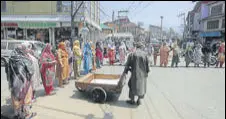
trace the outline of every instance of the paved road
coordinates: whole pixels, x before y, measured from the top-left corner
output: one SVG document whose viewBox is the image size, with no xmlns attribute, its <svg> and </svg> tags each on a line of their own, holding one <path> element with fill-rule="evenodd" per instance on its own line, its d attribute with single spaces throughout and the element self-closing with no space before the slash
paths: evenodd
<svg viewBox="0 0 226 119">
<path fill-rule="evenodd" d="M 128 105 L 124 101 L 128 99 L 128 85 L 124 86 L 123 90 L 118 100 L 119 101 L 109 101 L 104 104 L 96 104 L 91 101 L 88 96 L 77 91 L 74 86 L 74 81 L 71 81 L 69 85 L 62 89 L 60 88 L 56 88 L 56 95 L 52 96 L 44 96 L 44 91 L 41 86 L 38 92 L 39 96 L 36 103 L 33 104 L 33 110 L 38 113 L 37 119 L 47 118 L 50 119 L 60 119 L 64 118 L 69 119 L 130 119 L 199 119 L 225 119 L 225 68 L 218 69 L 214 68 L 182 68 L 184 67 L 176 68 L 168 68 L 152 67 L 148 78 L 147 93 L 143 101 L 141 106 L 137 107 Z M 123 66 L 106 66 L 96 72 L 103 73 L 120 74 L 123 70 Z M 5 79 L 3 70 L 1 70 L 1 97 L 7 97 L 7 85 Z M 5 105 L 10 102 L 3 99 L 0 107 L 3 109 L 10 106 Z"/>
</svg>

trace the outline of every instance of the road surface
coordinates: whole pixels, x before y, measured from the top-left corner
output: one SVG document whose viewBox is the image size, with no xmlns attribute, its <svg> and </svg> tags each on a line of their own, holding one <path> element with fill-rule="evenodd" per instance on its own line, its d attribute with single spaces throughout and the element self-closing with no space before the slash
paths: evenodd
<svg viewBox="0 0 226 119">
<path fill-rule="evenodd" d="M 87 95 L 76 90 L 73 79 L 65 88 L 56 88 L 56 95 L 52 96 L 45 96 L 43 87 L 41 86 L 37 93 L 38 95 L 37 102 L 33 104 L 33 110 L 38 113 L 37 119 L 44 119 L 42 118 L 51 119 L 123 119 L 187 119 L 225 119 L 225 68 L 192 68 L 194 67 L 187 68 L 183 67 L 175 68 L 169 68 L 151 67 L 151 71 L 149 74 L 147 88 L 147 94 L 139 107 L 127 105 L 125 101 L 128 99 L 128 86 L 125 85 L 121 94 L 117 101 L 113 100 L 108 101 L 104 104 L 99 104 L 93 103 Z M 12 113 L 10 105 L 9 95 L 8 86 L 3 67 L 1 73 L 1 104 L 2 112 L 8 110 L 7 114 Z M 124 66 L 105 66 L 96 72 L 100 73 L 119 74 L 123 71 Z M 128 78 L 130 74 L 126 77 Z"/>
</svg>

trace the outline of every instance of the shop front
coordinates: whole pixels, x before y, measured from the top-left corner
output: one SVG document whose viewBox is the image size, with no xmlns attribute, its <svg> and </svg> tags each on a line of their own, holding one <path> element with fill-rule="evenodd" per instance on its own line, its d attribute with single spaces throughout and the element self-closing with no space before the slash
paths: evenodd
<svg viewBox="0 0 226 119">
<path fill-rule="evenodd" d="M 39 40 L 46 43 L 53 43 L 55 38 L 54 31 L 56 27 L 59 27 L 59 23 L 55 22 L 5 22 L 1 23 L 1 39 L 9 39 L 26 40 Z"/>
<path fill-rule="evenodd" d="M 57 23 L 55 22 L 19 22 L 19 28 L 25 29 L 26 33 L 26 38 L 30 40 L 39 40 L 46 43 L 51 43 L 51 40 L 53 40 L 52 35 L 53 30 L 56 26 L 57 28 Z"/>
<path fill-rule="evenodd" d="M 17 39 L 17 37 L 19 38 L 23 37 L 23 32 L 21 35 L 21 30 L 22 29 L 18 28 L 18 23 L 12 22 L 4 22 L 6 23 L 1 23 L 1 39 Z M 16 35 L 18 34 L 19 36 Z"/>
</svg>

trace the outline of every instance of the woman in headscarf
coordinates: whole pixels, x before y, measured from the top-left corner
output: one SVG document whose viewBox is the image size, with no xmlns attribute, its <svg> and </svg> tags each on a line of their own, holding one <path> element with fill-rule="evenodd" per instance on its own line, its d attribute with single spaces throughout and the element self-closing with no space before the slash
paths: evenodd
<svg viewBox="0 0 226 119">
<path fill-rule="evenodd" d="M 95 71 L 96 69 L 96 58 L 95 45 L 94 43 L 91 44 L 92 56 L 92 70 Z"/>
<path fill-rule="evenodd" d="M 56 61 L 54 55 L 51 50 L 52 50 L 52 48 L 50 44 L 47 44 L 42 53 L 40 58 L 40 62 L 41 66 L 40 71 L 42 75 L 43 85 L 45 89 L 46 95 L 49 95 L 54 93 L 50 93 L 54 90 L 53 86 L 55 77 L 56 70 L 55 72 L 55 66 L 57 62 Z"/>
<path fill-rule="evenodd" d="M 107 46 L 104 46 L 104 51 L 103 55 L 104 53 L 104 58 L 108 58 L 108 57 L 107 53 L 108 55 L 107 50 Z"/>
<path fill-rule="evenodd" d="M 194 46 L 192 40 L 189 40 L 186 45 L 185 54 L 185 58 L 186 66 L 187 68 L 192 61 L 192 57 L 191 55 L 193 52 L 193 48 Z"/>
<path fill-rule="evenodd" d="M 176 40 L 174 42 L 171 50 L 173 51 L 173 55 L 171 64 L 171 68 L 172 66 L 173 68 L 175 63 L 176 67 L 178 67 L 179 59 L 179 47 Z"/>
<path fill-rule="evenodd" d="M 101 53 L 102 56 L 100 60 L 102 66 L 103 64 L 103 49 L 104 51 L 103 41 L 101 41 L 100 43 L 99 41 Z"/>
<path fill-rule="evenodd" d="M 83 66 L 84 70 L 84 74 L 88 74 L 90 70 L 91 66 L 90 68 L 90 62 L 91 56 L 90 58 L 91 55 L 90 54 L 92 53 L 89 43 L 86 43 L 84 46 L 83 55 L 83 59 L 84 61 Z"/>
<path fill-rule="evenodd" d="M 96 60 L 97 68 L 101 68 L 101 64 L 103 57 L 101 48 L 100 43 L 101 42 L 97 42 L 96 45 Z"/>
<path fill-rule="evenodd" d="M 108 54 L 109 59 L 109 63 L 110 65 L 114 65 L 115 57 L 115 50 L 113 46 L 112 45 L 109 49 Z"/>
<path fill-rule="evenodd" d="M 90 56 L 89 61 L 89 63 L 90 67 L 89 65 L 89 71 L 92 71 L 93 67 L 93 59 L 92 46 L 92 41 L 89 41 L 89 56 L 90 54 L 89 58 Z"/>
<path fill-rule="evenodd" d="M 35 93 L 38 87 L 40 86 L 41 82 L 41 78 L 40 74 L 39 65 L 38 59 L 34 56 L 34 53 L 31 48 L 32 48 L 31 44 L 27 42 L 26 42 L 22 44 L 22 47 L 25 52 L 27 57 L 32 61 L 32 65 L 34 69 L 34 74 L 33 74 L 31 79 L 32 83 L 33 93 L 32 101 L 35 101 Z"/>
<path fill-rule="evenodd" d="M 119 56 L 120 65 L 123 65 L 125 63 L 126 51 L 126 47 L 124 43 L 125 42 L 121 42 L 120 46 L 119 47 L 119 54 L 120 58 Z"/>
<path fill-rule="evenodd" d="M 66 50 L 68 53 L 69 58 L 68 56 L 69 60 L 68 63 L 69 61 L 69 80 L 72 74 L 73 68 L 73 63 L 72 65 L 73 61 L 73 53 L 71 49 L 71 45 L 69 41 L 67 39 L 65 42 L 66 46 Z"/>
<path fill-rule="evenodd" d="M 164 67 L 167 67 L 168 62 L 169 50 L 170 50 L 168 46 L 167 47 L 166 42 L 164 42 L 160 49 L 160 66 L 161 68 L 164 63 Z"/>
<path fill-rule="evenodd" d="M 9 88 L 11 92 L 12 105 L 13 105 L 14 110 L 15 118 L 31 118 L 35 116 L 37 114 L 31 112 L 31 108 L 33 92 L 32 85 L 32 80 L 31 80 L 34 73 L 34 68 L 32 64 L 32 61 L 28 56 L 25 50 L 25 46 L 21 46 L 20 44 L 12 53 L 12 54 L 9 59 L 9 63 L 6 66 L 6 70 L 7 78 L 9 82 Z"/>
<path fill-rule="evenodd" d="M 74 77 L 76 80 L 79 76 L 80 78 L 80 74 L 79 71 L 80 73 L 80 68 L 82 55 L 81 50 L 79 44 L 80 46 L 79 40 L 75 40 L 73 44 L 73 48 L 74 58 L 73 69 L 74 67 Z"/>
<path fill-rule="evenodd" d="M 203 63 L 202 62 L 202 55 L 203 57 L 202 50 L 202 45 L 198 42 L 196 42 L 193 55 L 194 63 L 194 67 L 197 67 L 195 66 L 199 67 L 199 64 Z"/>
<path fill-rule="evenodd" d="M 58 46 L 57 57 L 57 77 L 59 81 L 59 87 L 63 88 L 64 86 L 63 87 L 63 82 L 68 79 L 69 75 L 69 69 L 68 58 L 68 54 L 66 50 L 66 46 L 64 42 L 62 41 L 61 41 Z"/>
<path fill-rule="evenodd" d="M 220 68 L 222 68 L 225 61 L 225 42 L 223 41 L 220 46 L 218 50 L 218 60 L 216 64 L 216 66 L 217 68 L 220 62 Z"/>
</svg>

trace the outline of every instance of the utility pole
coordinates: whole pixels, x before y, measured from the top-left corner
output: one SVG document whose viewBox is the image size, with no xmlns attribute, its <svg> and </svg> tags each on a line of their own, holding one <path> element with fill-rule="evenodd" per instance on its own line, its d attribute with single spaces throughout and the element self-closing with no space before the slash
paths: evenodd
<svg viewBox="0 0 226 119">
<path fill-rule="evenodd" d="M 163 16 L 160 16 L 161 20 L 161 37 L 160 35 L 161 39 L 162 41 L 163 39 L 163 33 L 162 26 L 163 20 Z"/>
<path fill-rule="evenodd" d="M 183 38 L 184 40 L 185 38 L 185 36 L 186 32 L 185 34 L 186 30 L 186 24 L 185 13 L 182 13 L 178 15 L 178 17 L 182 17 L 183 15 L 184 25 Z"/>
<path fill-rule="evenodd" d="M 71 43 L 71 47 L 73 47 L 73 39 L 75 36 L 75 28 L 74 19 L 77 13 L 83 4 L 84 2 L 83 0 L 78 7 L 75 12 L 73 11 L 74 5 L 72 0 L 71 2 L 71 40 L 70 38 Z"/>
</svg>

